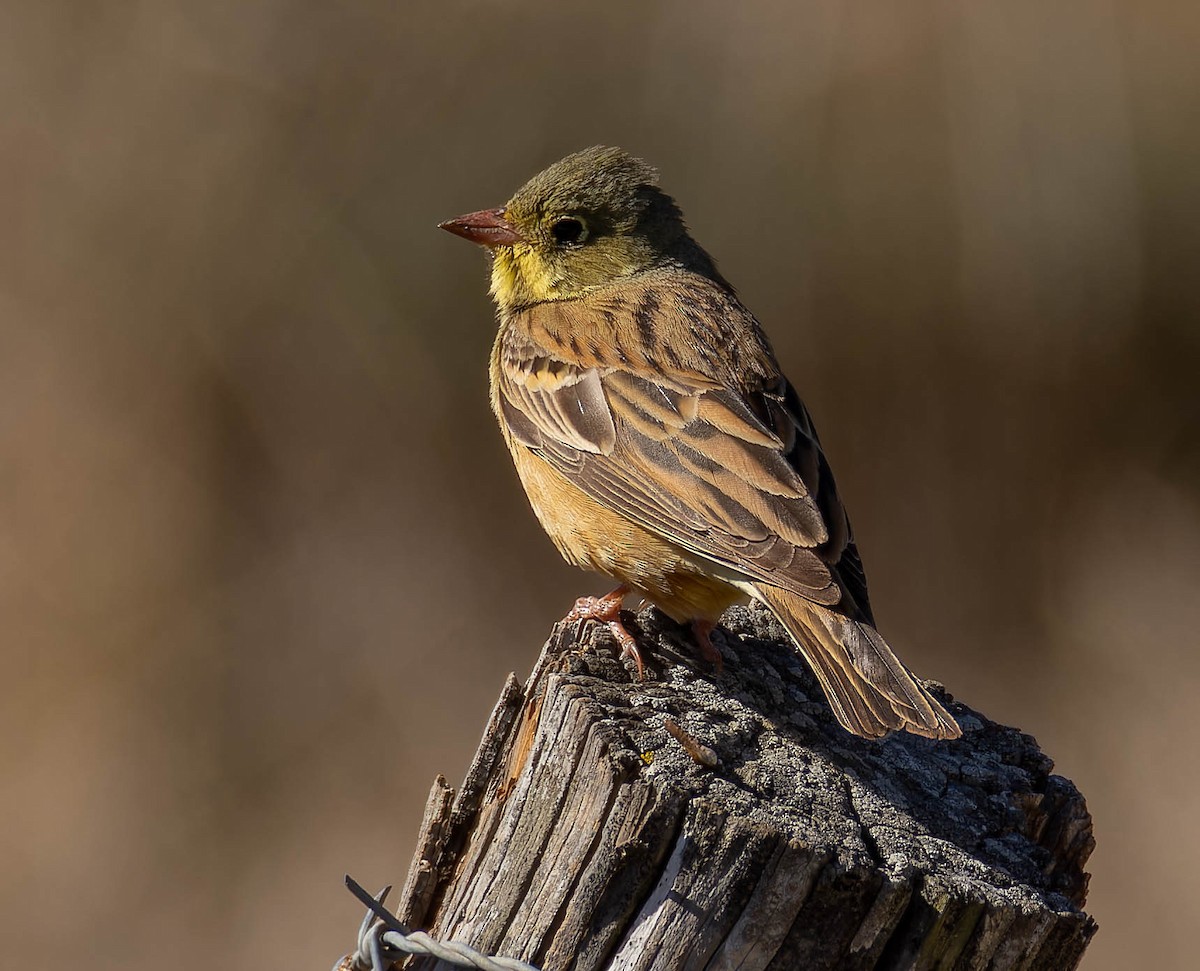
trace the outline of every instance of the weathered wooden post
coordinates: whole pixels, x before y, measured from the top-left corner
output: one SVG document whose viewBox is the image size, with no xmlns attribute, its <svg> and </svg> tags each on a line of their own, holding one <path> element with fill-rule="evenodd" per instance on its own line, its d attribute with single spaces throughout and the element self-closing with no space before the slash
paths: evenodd
<svg viewBox="0 0 1200 971">
<path fill-rule="evenodd" d="M 723 674 L 705 673 L 692 657 L 686 632 L 650 609 L 630 621 L 647 657 L 647 681 L 633 681 L 596 625 L 556 628 L 525 688 L 509 679 L 464 784 L 457 793 L 437 779 L 398 911 L 401 920 L 441 938 L 463 940 L 488 953 L 524 959 L 548 971 L 606 969 L 1025 969 L 1059 971 L 1076 967 L 1096 926 L 1082 910 L 1088 882 L 1083 866 L 1094 844 L 1085 800 L 1029 737 L 954 703 L 965 737 L 938 743 L 904 734 L 873 742 L 854 738 L 837 726 L 810 673 L 767 612 L 753 607 L 731 610 L 715 639 L 727 660 Z M 446 965 L 421 957 L 411 967 L 442 970 Z"/>
</svg>

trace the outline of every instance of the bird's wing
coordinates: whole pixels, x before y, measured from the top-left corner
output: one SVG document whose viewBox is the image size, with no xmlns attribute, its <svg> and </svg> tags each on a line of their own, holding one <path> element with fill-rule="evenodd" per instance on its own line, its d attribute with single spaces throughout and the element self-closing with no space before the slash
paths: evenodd
<svg viewBox="0 0 1200 971">
<path fill-rule="evenodd" d="M 496 379 L 500 414 L 514 440 L 541 457 L 598 502 L 672 542 L 748 578 L 780 586 L 817 603 L 832 605 L 850 600 L 869 619 L 865 583 L 846 517 L 808 414 L 762 343 L 762 354 L 770 367 L 750 367 L 754 389 L 738 388 L 703 372 L 704 361 L 687 359 L 712 335 L 676 332 L 659 336 L 682 343 L 672 362 L 650 358 L 646 340 L 636 340 L 640 303 L 620 301 L 587 305 L 575 300 L 571 306 L 544 303 L 509 322 L 498 349 Z M 752 317 L 731 298 L 720 312 L 745 314 L 737 326 L 759 333 Z M 677 331 L 686 314 L 661 318 Z M 698 315 L 700 326 L 708 326 L 717 307 Z M 653 302 L 656 314 L 666 305 L 661 293 Z"/>
</svg>

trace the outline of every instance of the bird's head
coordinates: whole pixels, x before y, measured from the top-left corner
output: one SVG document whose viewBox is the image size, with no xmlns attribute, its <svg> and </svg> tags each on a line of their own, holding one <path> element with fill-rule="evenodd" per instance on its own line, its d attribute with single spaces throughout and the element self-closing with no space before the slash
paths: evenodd
<svg viewBox="0 0 1200 971">
<path fill-rule="evenodd" d="M 711 259 L 691 240 L 676 202 L 659 188 L 656 169 L 618 148 L 596 146 L 568 156 L 533 177 L 501 209 L 483 210 L 440 223 L 442 229 L 491 248 L 493 255 L 491 293 L 503 311 L 543 302 L 572 298 L 658 266 L 675 264 L 717 278 Z"/>
</svg>

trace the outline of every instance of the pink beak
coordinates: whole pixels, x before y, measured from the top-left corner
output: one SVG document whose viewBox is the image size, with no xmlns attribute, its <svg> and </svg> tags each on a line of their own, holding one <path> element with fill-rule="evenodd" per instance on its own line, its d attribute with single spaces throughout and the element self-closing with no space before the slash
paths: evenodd
<svg viewBox="0 0 1200 971">
<path fill-rule="evenodd" d="M 505 218 L 505 209 L 489 209 L 470 213 L 439 223 L 439 228 L 473 242 L 490 247 L 524 242 L 524 238 Z"/>
</svg>

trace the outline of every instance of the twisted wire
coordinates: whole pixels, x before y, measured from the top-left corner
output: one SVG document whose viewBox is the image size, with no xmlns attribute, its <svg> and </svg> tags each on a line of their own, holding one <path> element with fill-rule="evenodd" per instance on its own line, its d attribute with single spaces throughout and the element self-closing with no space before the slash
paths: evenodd
<svg viewBox="0 0 1200 971">
<path fill-rule="evenodd" d="M 333 971 L 389 971 L 405 954 L 428 955 L 458 967 L 488 971 L 540 971 L 535 966 L 516 959 L 486 955 L 464 943 L 456 941 L 439 942 L 422 931 L 411 931 L 383 906 L 391 887 L 384 888 L 377 897 L 373 897 L 347 874 L 345 878 L 347 887 L 368 908 L 359 930 L 356 950 L 335 964 Z"/>
</svg>

